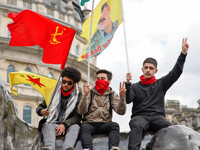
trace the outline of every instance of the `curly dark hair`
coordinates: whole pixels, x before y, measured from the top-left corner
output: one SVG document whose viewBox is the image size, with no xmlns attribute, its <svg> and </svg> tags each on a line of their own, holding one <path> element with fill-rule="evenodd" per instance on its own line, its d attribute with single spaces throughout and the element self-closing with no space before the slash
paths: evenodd
<svg viewBox="0 0 200 150">
<path fill-rule="evenodd" d="M 61 75 L 62 77 L 66 77 L 65 76 L 71 79 L 75 82 L 79 82 L 81 79 L 81 73 L 76 69 L 72 67 L 66 67 L 62 70 Z"/>
<path fill-rule="evenodd" d="M 104 69 L 101 69 L 97 71 L 96 74 L 97 76 L 99 73 L 103 73 L 107 74 L 108 80 L 112 80 L 112 72 L 109 71 Z"/>
</svg>

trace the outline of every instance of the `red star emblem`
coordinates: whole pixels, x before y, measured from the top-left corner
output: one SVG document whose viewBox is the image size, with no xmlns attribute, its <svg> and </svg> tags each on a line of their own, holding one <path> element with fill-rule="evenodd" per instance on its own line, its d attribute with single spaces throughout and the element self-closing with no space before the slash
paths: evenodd
<svg viewBox="0 0 200 150">
<path fill-rule="evenodd" d="M 26 79 L 29 81 L 31 81 L 31 82 L 36 84 L 41 87 L 42 86 L 46 87 L 46 86 L 40 83 L 40 78 L 34 79 L 28 75 L 26 76 L 30 79 Z"/>
</svg>

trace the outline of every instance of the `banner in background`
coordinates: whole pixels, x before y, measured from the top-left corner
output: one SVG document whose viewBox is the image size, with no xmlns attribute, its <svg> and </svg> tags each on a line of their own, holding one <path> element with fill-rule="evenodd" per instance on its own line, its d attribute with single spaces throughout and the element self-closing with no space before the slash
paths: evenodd
<svg viewBox="0 0 200 150">
<path fill-rule="evenodd" d="M 95 9 L 93 15 L 92 33 L 91 46 L 91 51 L 90 55 L 91 57 L 95 56 L 99 54 L 109 46 L 114 35 L 114 34 L 118 27 L 122 22 L 122 11 L 121 0 L 101 0 L 101 1 Z M 90 30 L 91 16 L 83 23 L 81 36 L 85 38 L 88 42 L 85 48 L 79 58 L 78 61 L 87 60 L 89 57 L 89 42 Z"/>
</svg>

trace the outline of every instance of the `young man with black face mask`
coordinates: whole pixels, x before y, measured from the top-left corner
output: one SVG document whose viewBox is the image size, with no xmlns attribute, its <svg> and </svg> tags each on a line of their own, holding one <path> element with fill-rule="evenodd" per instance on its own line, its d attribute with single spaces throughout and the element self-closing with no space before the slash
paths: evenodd
<svg viewBox="0 0 200 150">
<path fill-rule="evenodd" d="M 85 92 L 78 106 L 78 113 L 85 116 L 83 117 L 84 122 L 82 123 L 80 132 L 81 134 L 81 138 L 82 146 L 84 150 L 91 150 L 93 149 L 92 140 L 92 134 L 99 133 L 105 133 L 109 134 L 109 150 L 119 150 L 118 146 L 119 144 L 120 137 L 119 132 L 119 127 L 118 123 L 112 122 L 112 108 L 117 114 L 122 115 L 124 115 L 126 111 L 126 103 L 125 98 L 126 90 L 123 82 L 122 86 L 120 82 L 120 97 L 109 87 L 112 77 L 112 73 L 108 71 L 103 69 L 96 72 L 97 79 L 96 82 L 95 87 L 93 87 L 90 91 L 90 87 L 88 84 L 85 88 Z"/>
<path fill-rule="evenodd" d="M 62 81 L 58 81 L 58 87 L 55 92 L 54 98 L 53 99 L 48 111 L 45 101 L 44 101 L 37 107 L 36 111 L 39 116 L 47 116 L 47 120 L 45 124 L 43 125 L 42 132 L 44 144 L 45 146 L 41 149 L 44 150 L 55 150 L 56 135 L 57 136 L 62 135 L 66 136 L 62 147 L 62 150 L 74 150 L 74 146 L 78 136 L 80 127 L 81 115 L 79 115 L 77 111 L 77 107 L 81 97 L 81 93 L 79 91 L 77 83 L 80 81 L 81 77 L 81 73 L 77 70 L 71 67 L 67 67 L 63 69 L 61 73 Z"/>
<path fill-rule="evenodd" d="M 133 103 L 132 111 L 131 120 L 129 124 L 131 130 L 129 135 L 129 139 L 128 150 L 139 150 L 141 145 L 142 137 L 146 131 L 150 131 L 155 133 L 161 129 L 170 126 L 171 124 L 165 117 L 165 103 L 164 98 L 167 91 L 178 79 L 183 72 L 183 68 L 188 50 L 189 46 L 187 42 L 187 38 L 182 40 L 182 50 L 180 55 L 173 69 L 165 76 L 157 80 L 154 75 L 158 72 L 157 65 L 157 61 L 152 58 L 148 58 L 144 60 L 142 70 L 143 74 L 140 78 L 141 81 L 137 83 L 131 84 L 130 81 L 132 78 L 130 73 L 127 74 L 127 78 L 126 87 L 127 88 L 126 99 L 127 104 Z"/>
</svg>

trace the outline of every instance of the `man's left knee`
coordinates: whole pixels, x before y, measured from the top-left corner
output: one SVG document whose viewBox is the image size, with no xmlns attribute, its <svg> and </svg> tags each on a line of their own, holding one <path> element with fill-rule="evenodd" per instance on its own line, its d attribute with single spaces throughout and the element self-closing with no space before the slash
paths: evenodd
<svg viewBox="0 0 200 150">
<path fill-rule="evenodd" d="M 70 130 L 79 131 L 80 130 L 80 126 L 77 124 L 72 125 L 70 126 Z"/>
<path fill-rule="evenodd" d="M 111 129 L 115 130 L 119 130 L 119 124 L 115 122 L 113 122 L 111 126 Z"/>
</svg>

